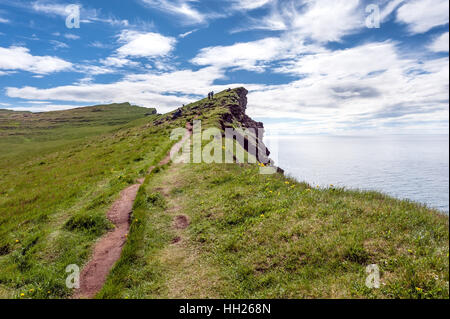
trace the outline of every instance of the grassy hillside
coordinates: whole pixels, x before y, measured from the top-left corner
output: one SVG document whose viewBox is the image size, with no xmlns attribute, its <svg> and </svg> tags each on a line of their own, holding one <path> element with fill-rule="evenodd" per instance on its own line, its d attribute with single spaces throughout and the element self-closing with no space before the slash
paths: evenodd
<svg viewBox="0 0 450 319">
<path fill-rule="evenodd" d="M 260 175 L 255 165 L 189 164 L 166 167 L 148 178 L 139 195 L 133 214 L 135 221 L 121 261 L 114 270 L 99 297 L 106 298 L 350 298 L 448 298 L 448 218 L 415 204 L 397 200 L 375 192 L 346 191 L 336 188 L 316 189 L 278 174 L 268 176 Z M 376 263 L 381 269 L 381 288 L 372 290 L 365 287 L 366 265 Z M 191 224 L 185 229 L 178 229 L 174 223 L 178 216 L 186 216 Z"/>
<path fill-rule="evenodd" d="M 166 153 L 171 141 L 165 138 L 168 133 L 163 129 L 153 129 L 146 125 L 159 115 L 145 116 L 155 110 L 122 105 L 100 106 L 67 111 L 38 114 L 4 112 L 2 119 L 22 119 L 21 126 L 16 129 L 9 127 L 0 131 L 2 145 L 6 145 L 5 153 L 0 160 L 0 297 L 20 296 L 21 292 L 33 291 L 31 297 L 63 297 L 71 293 L 64 287 L 65 266 L 73 263 L 81 265 L 87 260 L 92 243 L 111 226 L 105 217 L 106 211 L 122 189 L 139 177 L 155 162 Z M 18 144 L 21 152 L 13 149 Z M 32 119 L 23 119 L 24 114 Z M 24 140 L 19 144 L 18 139 Z"/>
<path fill-rule="evenodd" d="M 313 189 L 308 184 L 295 181 L 281 174 L 259 175 L 258 164 L 168 164 L 157 168 L 146 177 L 134 205 L 131 228 L 121 258 L 112 270 L 98 298 L 329 298 L 449 298 L 449 244 L 448 217 L 418 204 L 397 200 L 376 192 L 349 191 L 335 188 Z M 88 259 L 95 241 L 112 226 L 105 217 L 106 211 L 122 189 L 144 175 L 149 167 L 158 163 L 174 142 L 169 139 L 171 130 L 195 119 L 201 119 L 203 128 L 259 125 L 238 112 L 245 109 L 245 95 L 241 89 L 218 93 L 214 101 L 202 100 L 165 115 L 152 115 L 129 122 L 110 126 L 102 134 L 84 138 L 74 143 L 69 138 L 39 154 L 24 150 L 24 160 L 13 162 L 6 158 L 0 160 L 0 297 L 17 298 L 65 298 L 72 293 L 64 286 L 67 264 L 83 265 Z M 381 288 L 372 290 L 365 287 L 365 266 L 376 263 L 381 269 Z M 40 142 L 31 138 L 29 150 L 39 148 Z M 44 130 L 47 135 L 61 127 Z"/>
<path fill-rule="evenodd" d="M 37 151 L 41 152 L 46 149 L 53 150 L 72 141 L 76 141 L 83 138 L 111 131 L 120 127 L 127 123 L 156 113 L 156 109 L 150 109 L 141 107 L 133 106 L 128 103 L 121 104 L 101 105 L 96 106 L 79 108 L 65 111 L 44 112 L 40 113 L 20 112 L 0 109 L 0 150 L 1 148 L 0 159 L 7 156 L 33 154 Z"/>
</svg>

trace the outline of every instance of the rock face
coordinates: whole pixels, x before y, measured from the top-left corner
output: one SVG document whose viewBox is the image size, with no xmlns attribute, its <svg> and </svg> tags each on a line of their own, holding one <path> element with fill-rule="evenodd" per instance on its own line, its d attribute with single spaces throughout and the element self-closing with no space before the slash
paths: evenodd
<svg viewBox="0 0 450 319">
<path fill-rule="evenodd" d="M 234 90 L 238 95 L 237 104 L 230 105 L 229 108 L 231 113 L 236 120 L 242 124 L 242 126 L 248 128 L 263 129 L 264 127 L 262 122 L 257 122 L 252 119 L 246 114 L 247 102 L 247 97 L 248 91 L 244 88 L 239 88 Z"/>
<path fill-rule="evenodd" d="M 258 162 L 268 165 L 272 165 L 270 158 L 269 159 L 270 152 L 263 142 L 264 134 L 264 126 L 262 122 L 255 121 L 246 114 L 247 102 L 247 97 L 248 91 L 244 88 L 238 88 L 233 90 L 238 96 L 232 104 L 224 105 L 231 111 L 223 115 L 221 123 L 223 129 L 230 128 L 234 128 L 234 124 L 237 122 L 245 129 L 250 129 L 255 132 L 255 136 L 249 138 L 241 135 L 239 139 L 234 138 L 238 140 L 243 148 L 252 155 L 255 156 Z M 249 147 L 251 143 L 256 147 Z M 256 152 L 252 150 L 256 148 Z"/>
</svg>

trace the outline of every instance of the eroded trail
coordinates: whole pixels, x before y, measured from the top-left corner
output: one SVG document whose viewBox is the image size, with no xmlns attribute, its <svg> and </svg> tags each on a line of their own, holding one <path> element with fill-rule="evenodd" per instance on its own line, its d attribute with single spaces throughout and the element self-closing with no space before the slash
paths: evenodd
<svg viewBox="0 0 450 319">
<path fill-rule="evenodd" d="M 122 248 L 126 241 L 126 237 L 130 226 L 129 218 L 138 190 L 142 182 L 129 187 L 122 191 L 118 200 L 112 206 L 107 215 L 108 218 L 115 226 L 114 230 L 108 233 L 98 241 L 94 248 L 93 254 L 91 259 L 81 272 L 80 277 L 80 288 L 74 296 L 76 298 L 92 298 L 102 287 L 110 270 L 114 264 L 120 257 Z"/>
<path fill-rule="evenodd" d="M 130 216 L 132 211 L 133 205 L 140 187 L 143 183 L 145 179 L 139 179 L 137 183 L 123 190 L 120 194 L 119 199 L 115 201 L 107 213 L 107 218 L 115 225 L 114 230 L 109 232 L 98 241 L 94 248 L 92 257 L 83 269 L 80 275 L 80 287 L 73 296 L 73 298 L 93 298 L 101 289 L 111 269 L 119 258 L 126 240 L 130 225 Z M 192 133 L 192 127 L 190 123 L 186 123 L 186 127 L 188 130 L 181 140 L 174 145 L 166 156 L 158 165 L 164 165 L 169 163 L 171 159 L 170 154 L 175 154 L 179 152 L 184 143 L 188 140 Z M 148 174 L 155 168 L 150 167 Z"/>
</svg>

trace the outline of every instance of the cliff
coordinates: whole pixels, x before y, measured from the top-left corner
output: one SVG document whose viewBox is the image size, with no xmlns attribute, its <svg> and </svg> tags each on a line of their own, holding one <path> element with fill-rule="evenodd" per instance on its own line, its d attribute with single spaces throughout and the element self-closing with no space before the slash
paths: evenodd
<svg viewBox="0 0 450 319">
<path fill-rule="evenodd" d="M 164 124 L 168 125 L 178 120 L 182 126 L 182 122 L 191 122 L 195 119 L 200 119 L 207 125 L 203 125 L 204 129 L 210 126 L 215 126 L 221 129 L 224 137 L 226 128 L 235 129 L 236 135 L 234 138 L 247 152 L 256 158 L 258 162 L 269 166 L 273 166 L 273 161 L 269 158 L 270 152 L 264 143 L 264 126 L 262 122 L 258 122 L 249 117 L 246 113 L 248 100 L 247 97 L 248 91 L 242 87 L 232 89 L 228 89 L 214 95 L 212 99 L 206 98 L 191 104 L 181 107 L 165 116 L 156 120 L 154 124 L 159 125 Z M 240 129 L 245 130 L 247 134 L 239 133 Z M 278 172 L 283 172 L 281 169 L 277 168 Z"/>
</svg>

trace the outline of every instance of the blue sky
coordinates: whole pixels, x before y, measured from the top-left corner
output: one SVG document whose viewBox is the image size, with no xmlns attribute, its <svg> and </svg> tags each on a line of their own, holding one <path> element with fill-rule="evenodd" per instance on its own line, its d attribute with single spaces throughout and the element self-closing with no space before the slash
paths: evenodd
<svg viewBox="0 0 450 319">
<path fill-rule="evenodd" d="M 46 0 L 28 1 L 0 0 L 0 108 L 36 111 L 56 110 L 95 104 L 127 101 L 146 107 L 156 107 L 159 112 L 166 112 L 204 96 L 209 92 L 242 85 L 249 89 L 248 115 L 264 122 L 269 131 L 281 134 L 448 134 L 449 110 L 449 32 L 448 0 L 333 0 L 106 0 L 78 1 Z M 66 10 L 68 5 L 77 5 L 80 9 L 80 28 L 67 28 L 66 21 L 71 11 Z M 369 28 L 367 23 L 379 16 L 379 28 Z"/>
</svg>

